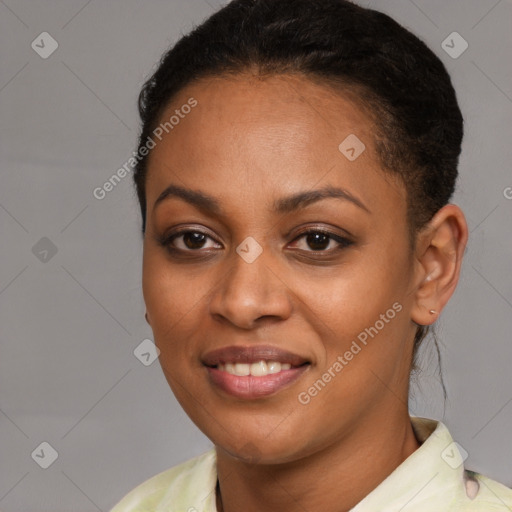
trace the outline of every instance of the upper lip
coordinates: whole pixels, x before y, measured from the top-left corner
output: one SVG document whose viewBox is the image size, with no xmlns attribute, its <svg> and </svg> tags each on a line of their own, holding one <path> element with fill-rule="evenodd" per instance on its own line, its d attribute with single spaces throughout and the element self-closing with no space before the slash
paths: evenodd
<svg viewBox="0 0 512 512">
<path fill-rule="evenodd" d="M 207 366 L 214 367 L 220 364 L 233 363 L 254 363 L 262 360 L 275 361 L 282 363 L 288 363 L 292 366 L 300 366 L 310 361 L 301 356 L 269 345 L 241 346 L 234 346 L 225 347 L 210 351 L 203 356 L 202 362 Z"/>
</svg>

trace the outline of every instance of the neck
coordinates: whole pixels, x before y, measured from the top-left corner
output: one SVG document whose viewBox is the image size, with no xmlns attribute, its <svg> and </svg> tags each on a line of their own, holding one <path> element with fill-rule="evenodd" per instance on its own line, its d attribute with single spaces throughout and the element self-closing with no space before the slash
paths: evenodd
<svg viewBox="0 0 512 512">
<path fill-rule="evenodd" d="M 342 440 L 314 454 L 290 463 L 275 465 L 270 464 L 262 465 L 249 464 L 234 458 L 217 447 L 217 468 L 219 483 L 217 490 L 217 512 L 232 512 L 243 510 L 247 512 L 274 512 L 298 508 L 302 510 L 321 510 L 325 512 L 348 512 L 376 487 L 397 467 L 419 447 L 407 412 L 398 417 L 367 421 Z"/>
</svg>

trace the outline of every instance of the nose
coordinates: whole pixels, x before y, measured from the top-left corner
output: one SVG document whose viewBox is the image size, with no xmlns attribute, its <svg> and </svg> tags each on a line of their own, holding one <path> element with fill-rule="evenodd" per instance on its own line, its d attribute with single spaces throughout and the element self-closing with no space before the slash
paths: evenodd
<svg viewBox="0 0 512 512">
<path fill-rule="evenodd" d="M 284 320 L 290 316 L 292 309 L 292 305 L 290 297 L 290 289 L 284 281 L 278 266 L 274 261 L 270 249 L 265 249 L 253 260 L 249 252 L 242 252 L 249 247 L 242 244 L 239 246 L 240 254 L 234 250 L 226 264 L 220 271 L 219 281 L 213 291 L 209 305 L 211 314 L 217 321 L 226 321 L 242 329 L 253 329 L 265 319 Z M 249 248 L 253 251 L 254 247 Z"/>
</svg>

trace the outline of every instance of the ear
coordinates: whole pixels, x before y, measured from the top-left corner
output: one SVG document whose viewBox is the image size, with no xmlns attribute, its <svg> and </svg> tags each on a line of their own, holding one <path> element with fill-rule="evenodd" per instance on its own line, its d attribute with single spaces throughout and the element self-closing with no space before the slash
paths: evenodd
<svg viewBox="0 0 512 512">
<path fill-rule="evenodd" d="M 415 250 L 415 287 L 413 291 L 415 298 L 410 318 L 418 325 L 430 325 L 436 321 L 440 313 L 452 295 L 458 282 L 464 253 L 468 237 L 468 228 L 463 212 L 457 205 L 449 204 L 439 210 L 424 229 L 418 234 Z"/>
<path fill-rule="evenodd" d="M 146 322 L 149 323 L 147 324 L 151 326 L 151 324 L 149 320 L 147 311 L 146 311 L 145 316 Z"/>
</svg>

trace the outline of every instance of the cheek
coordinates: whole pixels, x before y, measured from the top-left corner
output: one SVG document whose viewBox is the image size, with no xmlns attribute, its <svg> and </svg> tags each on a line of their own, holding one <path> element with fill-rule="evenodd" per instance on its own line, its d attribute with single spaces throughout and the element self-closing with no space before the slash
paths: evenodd
<svg viewBox="0 0 512 512">
<path fill-rule="evenodd" d="M 317 352 L 322 354 L 318 361 L 318 366 L 311 380 L 311 384 L 329 369 L 337 376 L 329 386 L 330 390 L 319 402 L 326 400 L 329 394 L 337 400 L 350 400 L 350 396 L 378 393 L 383 384 L 379 379 L 390 383 L 403 366 L 407 353 L 403 345 L 409 329 L 407 314 L 407 260 L 400 253 L 391 250 L 369 257 L 361 257 L 357 263 L 339 270 L 329 278 L 320 282 L 312 280 L 301 299 L 307 306 L 307 321 L 314 326 L 322 345 Z M 343 358 L 341 370 L 332 367 L 339 357 Z"/>
<path fill-rule="evenodd" d="M 144 247 L 142 286 L 145 303 L 153 324 L 168 323 L 175 323 L 187 313 L 199 300 L 205 290 L 194 284 L 189 270 L 180 268 L 175 265 L 171 265 L 165 256 L 165 252 L 157 249 Z"/>
<path fill-rule="evenodd" d="M 343 338 L 347 336 L 355 336 L 363 329 L 372 325 L 397 302 L 401 302 L 407 285 L 405 267 L 405 262 L 391 254 L 383 254 L 379 257 L 375 256 L 370 257 L 361 256 L 356 263 L 339 268 L 330 275 L 320 279 L 307 279 L 300 287 L 304 290 L 301 296 L 301 301 L 309 306 L 315 317 L 323 321 L 327 327 L 332 329 L 329 339 L 338 334 Z M 390 316 L 396 311 L 392 310 Z"/>
<path fill-rule="evenodd" d="M 166 259 L 155 250 L 145 250 L 144 254 L 142 284 L 144 300 L 155 339 L 155 343 L 161 351 L 161 360 L 168 368 L 178 360 L 183 361 L 193 349 L 192 343 L 193 338 L 192 334 L 197 328 L 197 316 L 203 314 L 202 309 L 204 301 L 205 286 L 198 286 L 186 271 L 182 271 L 175 266 L 173 268 Z M 182 342 L 187 339 L 187 343 Z"/>
</svg>

